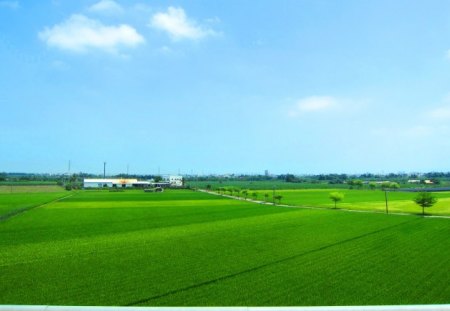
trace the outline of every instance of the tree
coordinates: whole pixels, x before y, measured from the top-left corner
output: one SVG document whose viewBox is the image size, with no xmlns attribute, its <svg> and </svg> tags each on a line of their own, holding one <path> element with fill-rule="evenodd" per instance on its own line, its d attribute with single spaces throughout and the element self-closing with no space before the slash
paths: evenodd
<svg viewBox="0 0 450 311">
<path fill-rule="evenodd" d="M 209 192 L 211 190 L 211 186 L 212 185 L 208 184 L 207 183 L 206 188 Z"/>
<path fill-rule="evenodd" d="M 297 181 L 295 176 L 292 174 L 286 174 L 285 181 L 288 182 L 295 182 Z"/>
<path fill-rule="evenodd" d="M 374 182 L 369 182 L 369 184 L 368 184 L 370 189 L 373 190 L 376 188 L 376 183 Z"/>
<path fill-rule="evenodd" d="M 361 189 L 363 186 L 363 182 L 364 181 L 360 180 L 356 179 L 358 180 L 353 180 L 353 185 L 357 187 L 359 189 Z"/>
<path fill-rule="evenodd" d="M 275 194 L 274 199 L 278 201 L 278 205 L 279 204 L 281 203 L 281 199 L 284 197 L 281 195 L 276 195 Z"/>
<path fill-rule="evenodd" d="M 244 195 L 245 199 L 246 200 L 247 200 L 248 192 L 248 190 L 242 190 L 242 194 Z"/>
<path fill-rule="evenodd" d="M 354 181 L 352 180 L 348 180 L 347 183 L 348 184 L 350 189 L 353 189 Z"/>
<path fill-rule="evenodd" d="M 239 195 L 241 191 L 238 189 L 236 187 L 233 191 L 235 192 L 238 197 L 239 197 Z"/>
<path fill-rule="evenodd" d="M 253 200 L 257 200 L 258 194 L 257 192 L 252 192 L 252 194 Z"/>
<path fill-rule="evenodd" d="M 392 182 L 389 184 L 389 188 L 393 190 L 396 190 L 400 188 L 400 185 L 396 182 Z"/>
<path fill-rule="evenodd" d="M 329 194 L 329 197 L 335 204 L 334 208 L 337 208 L 337 202 L 342 201 L 344 198 L 344 194 L 339 192 L 333 192 Z"/>
<path fill-rule="evenodd" d="M 391 183 L 388 181 L 384 181 L 386 182 L 382 182 L 381 184 L 381 188 L 384 192 L 387 188 L 389 188 Z"/>
<path fill-rule="evenodd" d="M 153 180 L 154 178 L 154 182 L 158 182 L 162 181 L 162 177 L 160 176 L 154 176 Z"/>
<path fill-rule="evenodd" d="M 269 195 L 270 194 L 266 193 L 264 195 L 266 203 L 268 201 Z"/>
<path fill-rule="evenodd" d="M 426 214 L 424 212 L 425 208 L 431 207 L 432 206 L 437 202 L 437 198 L 434 197 L 431 193 L 427 192 L 421 192 L 414 198 L 414 202 L 422 207 L 422 215 Z"/>
</svg>

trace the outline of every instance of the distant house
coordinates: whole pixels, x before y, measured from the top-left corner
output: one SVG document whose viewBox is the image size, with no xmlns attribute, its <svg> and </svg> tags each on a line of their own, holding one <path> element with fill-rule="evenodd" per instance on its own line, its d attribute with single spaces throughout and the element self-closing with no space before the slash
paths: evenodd
<svg viewBox="0 0 450 311">
<path fill-rule="evenodd" d="M 151 182 L 143 181 L 139 181 L 136 179 L 109 179 L 103 178 L 105 179 L 84 179 L 83 186 L 85 188 L 124 188 L 139 187 L 144 188 L 149 186 Z"/>
<path fill-rule="evenodd" d="M 407 181 L 409 182 L 407 183 L 420 183 L 420 180 L 416 179 L 412 179 Z"/>
<path fill-rule="evenodd" d="M 427 184 L 434 184 L 434 182 L 430 180 L 424 180 L 424 183 Z"/>
<path fill-rule="evenodd" d="M 171 187 L 182 187 L 183 185 L 183 177 L 178 175 L 172 175 L 168 177 L 168 181 Z"/>
</svg>

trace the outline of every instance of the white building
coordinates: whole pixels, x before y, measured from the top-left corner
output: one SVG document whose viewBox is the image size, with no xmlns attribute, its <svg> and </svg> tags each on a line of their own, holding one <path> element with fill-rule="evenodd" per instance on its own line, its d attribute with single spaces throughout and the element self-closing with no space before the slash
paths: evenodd
<svg viewBox="0 0 450 311">
<path fill-rule="evenodd" d="M 420 183 L 421 181 L 422 180 L 415 179 L 411 179 L 407 181 L 409 182 L 407 183 Z"/>
<path fill-rule="evenodd" d="M 171 187 L 182 187 L 183 185 L 183 178 L 182 176 L 174 175 L 170 175 L 168 179 L 169 182 Z"/>
<path fill-rule="evenodd" d="M 141 187 L 147 187 L 151 184 L 150 183 L 145 181 L 139 181 L 136 179 L 110 179 L 104 178 L 106 179 L 84 179 L 83 186 L 85 188 L 120 188 Z"/>
</svg>

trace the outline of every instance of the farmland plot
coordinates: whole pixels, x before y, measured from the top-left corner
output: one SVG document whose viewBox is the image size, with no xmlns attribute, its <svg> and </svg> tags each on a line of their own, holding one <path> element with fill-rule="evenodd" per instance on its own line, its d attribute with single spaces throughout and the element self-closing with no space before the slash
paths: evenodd
<svg viewBox="0 0 450 311">
<path fill-rule="evenodd" d="M 425 219 L 414 216 L 389 216 L 377 214 L 342 213 L 324 210 L 290 209 L 233 200 L 201 193 L 180 190 L 161 193 L 85 191 L 66 199 L 30 211 L 0 224 L 0 304 L 104 305 L 217 306 L 225 305 L 233 306 L 392 304 L 450 303 L 450 222 L 446 219 Z"/>
<path fill-rule="evenodd" d="M 283 196 L 282 203 L 291 205 L 321 207 L 332 208 L 334 204 L 329 197 L 330 192 L 337 191 L 342 193 L 346 196 L 337 206 L 344 209 L 378 211 L 384 212 L 386 208 L 385 203 L 385 192 L 377 190 L 359 190 L 337 189 L 309 189 L 307 190 L 277 190 L 276 193 Z M 388 207 L 390 212 L 404 212 L 414 214 L 418 214 L 422 212 L 421 208 L 413 202 L 413 198 L 418 194 L 411 192 L 390 191 L 388 194 Z M 432 207 L 427 209 L 426 212 L 432 215 L 450 215 L 450 192 L 438 192 L 433 194 L 438 200 L 437 204 Z M 261 191 L 260 197 L 267 192 Z"/>
</svg>

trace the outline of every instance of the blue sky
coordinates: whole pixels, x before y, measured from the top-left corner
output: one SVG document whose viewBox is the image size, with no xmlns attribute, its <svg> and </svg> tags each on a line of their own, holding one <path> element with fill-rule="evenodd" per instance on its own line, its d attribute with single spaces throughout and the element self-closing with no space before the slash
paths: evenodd
<svg viewBox="0 0 450 311">
<path fill-rule="evenodd" d="M 0 147 L 0 172 L 65 172 L 70 159 L 73 172 L 101 173 L 106 160 L 109 174 L 125 172 L 128 164 L 130 173 L 236 173 L 263 173 L 266 168 L 273 173 L 360 173 L 450 171 L 450 1 L 333 1 L 310 0 L 256 1 L 221 0 L 209 1 L 128 1 L 96 0 L 0 1 Z"/>
</svg>

